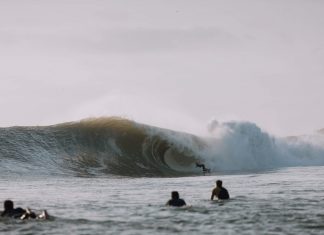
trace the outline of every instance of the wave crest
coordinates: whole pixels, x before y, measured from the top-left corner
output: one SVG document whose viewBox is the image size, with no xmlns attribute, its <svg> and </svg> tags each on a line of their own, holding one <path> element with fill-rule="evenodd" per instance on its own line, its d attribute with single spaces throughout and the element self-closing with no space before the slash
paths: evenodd
<svg viewBox="0 0 324 235">
<path fill-rule="evenodd" d="M 40 127 L 13 127 L 0 129 L 0 152 L 1 172 L 13 172 L 19 174 L 33 174 L 37 175 L 52 174 L 60 174 L 82 176 L 96 176 L 105 175 L 141 177 L 182 176 L 196 174 L 201 174 L 201 169 L 194 166 L 197 161 L 202 162 L 214 172 L 249 171 L 257 171 L 279 167 L 294 166 L 324 165 L 324 149 L 322 144 L 324 135 L 319 135 L 312 138 L 276 138 L 263 131 L 253 123 L 245 122 L 231 122 L 223 123 L 215 122 L 209 129 L 218 136 L 200 137 L 189 134 L 146 125 L 129 120 L 116 117 L 86 119 L 79 122 L 62 123 L 57 125 Z"/>
</svg>

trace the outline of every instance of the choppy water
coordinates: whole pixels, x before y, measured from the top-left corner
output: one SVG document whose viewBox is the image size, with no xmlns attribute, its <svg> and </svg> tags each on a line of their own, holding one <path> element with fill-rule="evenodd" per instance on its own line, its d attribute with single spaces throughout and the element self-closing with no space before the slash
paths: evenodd
<svg viewBox="0 0 324 235">
<path fill-rule="evenodd" d="M 0 232 L 15 234 L 167 234 L 171 233 L 184 234 L 300 234 L 324 234 L 324 167 L 298 167 L 296 168 L 287 168 L 271 172 L 251 174 L 171 178 L 116 178 L 96 177 L 86 178 L 74 177 L 68 178 L 56 177 L 50 178 L 10 177 L 6 178 L 2 177 L 0 181 L 0 199 L 12 198 L 20 206 L 40 209 L 45 207 L 55 218 L 48 221 L 20 221 L 9 219 L 0 219 Z M 226 202 L 213 202 L 209 200 L 215 180 L 220 178 L 223 180 L 231 195 L 232 199 Z M 171 190 L 178 190 L 181 195 L 191 207 L 187 208 L 171 208 L 163 206 L 169 198 Z"/>
<path fill-rule="evenodd" d="M 324 234 L 324 136 L 322 131 L 309 136 L 278 138 L 264 132 L 254 124 L 245 122 L 211 123 L 209 135 L 204 137 L 149 126 L 118 118 L 102 118 L 44 127 L 22 127 L 0 128 L 0 202 L 11 198 L 17 206 L 48 210 L 53 217 L 47 221 L 24 221 L 0 218 L 0 232 L 6 234 L 194 234 Z M 231 196 L 231 200 L 226 202 L 210 201 L 210 195 L 216 179 L 222 179 Z M 186 208 L 170 208 L 164 206 L 172 190 L 177 190 L 190 206 Z M 208 176 L 202 176 L 201 168 L 194 167 L 197 161 L 204 163 L 213 173 Z"/>
</svg>

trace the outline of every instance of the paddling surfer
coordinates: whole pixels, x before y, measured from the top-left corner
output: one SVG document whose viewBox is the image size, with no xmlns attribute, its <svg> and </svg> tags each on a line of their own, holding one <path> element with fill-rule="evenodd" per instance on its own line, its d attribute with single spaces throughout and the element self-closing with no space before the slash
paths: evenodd
<svg viewBox="0 0 324 235">
<path fill-rule="evenodd" d="M 216 187 L 213 189 L 211 197 L 211 200 L 213 200 L 215 196 L 219 199 L 229 199 L 230 197 L 228 192 L 226 188 L 222 187 L 222 182 L 221 180 L 217 180 L 216 183 Z"/>
<path fill-rule="evenodd" d="M 4 201 L 4 210 L 1 214 L 1 217 L 8 217 L 15 218 L 19 218 L 25 214 L 26 212 L 27 211 L 21 208 L 22 207 L 14 208 L 14 204 L 13 201 L 9 200 L 5 200 L 7 201 Z"/>
<path fill-rule="evenodd" d="M 165 204 L 168 206 L 170 206 L 181 207 L 186 205 L 186 202 L 182 199 L 179 197 L 179 193 L 176 191 L 172 191 L 171 194 L 171 199 Z"/>
<path fill-rule="evenodd" d="M 43 211 L 39 214 L 38 215 L 34 212 L 27 208 L 26 210 L 21 208 L 22 207 L 14 208 L 14 204 L 12 200 L 5 200 L 4 203 L 4 210 L 1 214 L 1 217 L 7 217 L 20 219 L 24 220 L 27 219 L 48 219 L 49 217 L 49 216 L 46 210 Z"/>
</svg>

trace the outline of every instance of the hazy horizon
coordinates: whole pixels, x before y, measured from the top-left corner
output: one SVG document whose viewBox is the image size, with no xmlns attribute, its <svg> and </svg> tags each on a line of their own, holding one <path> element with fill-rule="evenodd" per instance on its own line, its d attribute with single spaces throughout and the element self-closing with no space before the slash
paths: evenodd
<svg viewBox="0 0 324 235">
<path fill-rule="evenodd" d="M 324 80 L 324 2 L 298 0 L 268 1 L 264 0 L 196 1 L 180 0 L 168 1 L 118 1 L 60 0 L 56 1 L 18 0 L 2 0 L 0 4 L 0 89 L 1 127 L 21 125 L 47 125 L 93 117 L 110 116 L 121 116 L 140 122 L 157 126 L 196 133 L 204 129 L 210 120 L 242 120 L 254 123 L 271 134 L 281 136 L 311 133 L 324 127 L 323 94 Z"/>
</svg>

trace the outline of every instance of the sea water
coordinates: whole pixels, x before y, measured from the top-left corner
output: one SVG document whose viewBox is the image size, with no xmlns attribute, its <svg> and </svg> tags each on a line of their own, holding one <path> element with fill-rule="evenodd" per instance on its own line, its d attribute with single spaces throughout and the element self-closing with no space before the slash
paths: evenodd
<svg viewBox="0 0 324 235">
<path fill-rule="evenodd" d="M 38 177 L 2 177 L 0 181 L 0 199 L 4 200 L 9 198 L 13 200 L 17 206 L 39 209 L 47 209 L 52 218 L 46 221 L 24 221 L 1 218 L 0 223 L 0 232 L 6 234 L 217 234 L 324 234 L 324 167 L 296 167 L 281 169 L 263 173 L 166 178 L 137 178 L 73 177 L 69 178 L 59 177 L 46 178 Z M 229 201 L 210 201 L 210 195 L 216 179 L 222 179 L 225 187 L 229 190 L 231 198 Z M 182 208 L 165 207 L 166 202 L 170 197 L 170 193 L 175 190 L 179 191 L 180 195 L 189 206 Z"/>
<path fill-rule="evenodd" d="M 252 123 L 225 123 L 220 128 L 221 135 L 206 138 L 144 125 L 127 120 L 112 118 L 105 118 L 45 127 L 22 127 L 0 128 L 0 202 L 9 199 L 14 201 L 16 207 L 30 208 L 35 211 L 46 209 L 51 216 L 49 220 L 19 220 L 0 217 L 0 233 L 7 234 L 324 234 L 324 160 L 323 133 L 310 137 L 274 138 Z M 227 201 L 210 201 L 211 193 L 217 179 L 223 180 L 224 187 L 228 189 L 231 199 Z M 178 191 L 188 206 L 181 208 L 174 208 L 165 206 L 171 195 L 171 191 Z M 203 176 L 202 169 L 195 166 L 196 161 L 202 163 L 211 169 L 211 174 Z"/>
<path fill-rule="evenodd" d="M 9 234 L 173 234 L 236 234 L 324 234 L 324 167 L 301 167 L 299 168 L 287 168 L 269 172 L 252 174 L 218 175 L 172 178 L 136 178 L 74 177 L 70 178 L 58 177 L 51 178 L 15 177 L 2 177 L 0 181 L 0 198 L 4 200 L 9 198 L 13 200 L 17 206 L 28 207 L 38 209 L 47 209 L 52 218 L 47 221 L 24 221 L 9 219 L 0 219 L 0 232 Z M 231 196 L 230 201 L 210 201 L 211 191 L 215 184 L 215 179 L 222 179 Z M 177 190 L 189 206 L 181 208 L 166 207 L 165 204 L 173 190 Z"/>
</svg>

